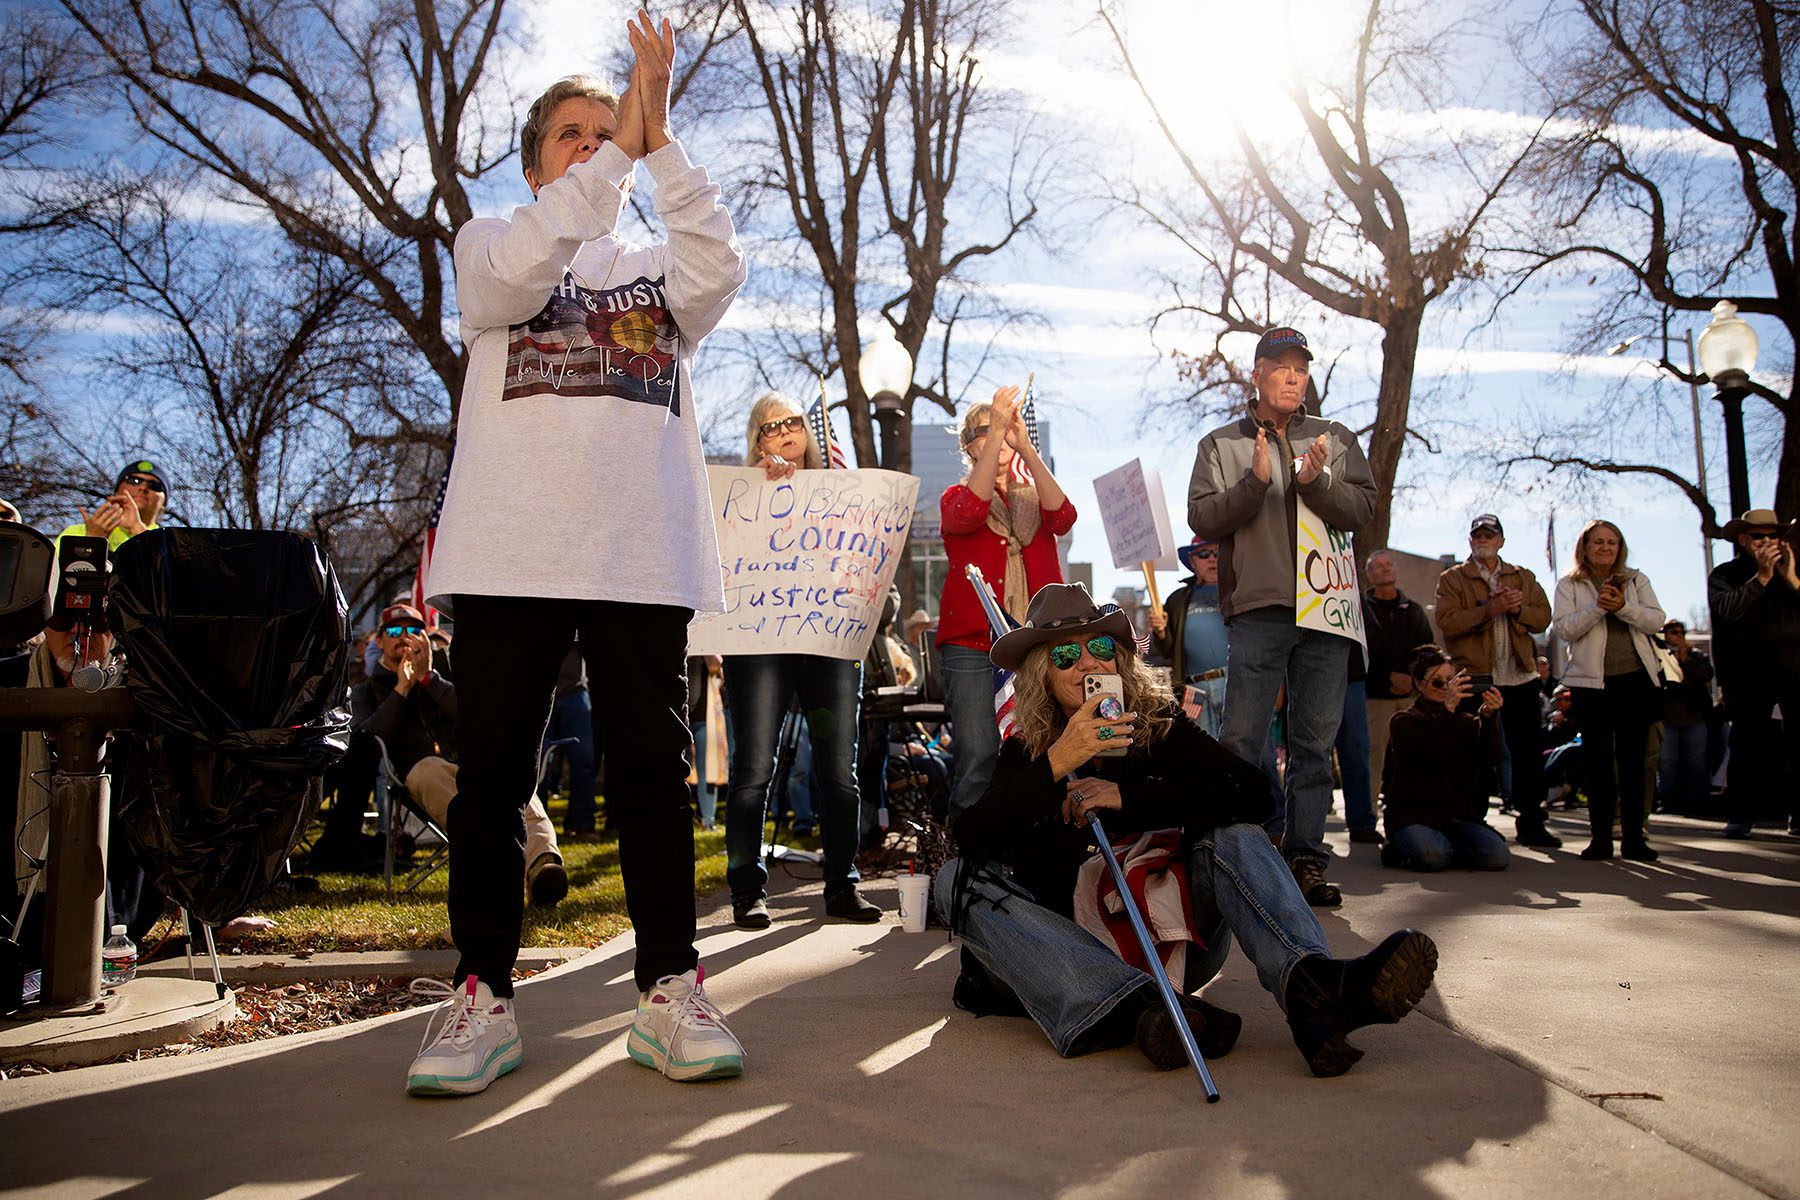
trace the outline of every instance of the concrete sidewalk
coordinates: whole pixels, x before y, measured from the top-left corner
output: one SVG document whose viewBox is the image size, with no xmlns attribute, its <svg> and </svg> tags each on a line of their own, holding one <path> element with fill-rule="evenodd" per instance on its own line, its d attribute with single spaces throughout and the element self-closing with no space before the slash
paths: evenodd
<svg viewBox="0 0 1800 1200">
<path fill-rule="evenodd" d="M 480 1097 L 425 1102 L 403 1096 L 403 1075 L 426 1021 L 422 1013 L 183 1058 L 91 1069 L 0 1083 L 0 1187 L 32 1195 L 357 1195 L 587 1192 L 605 1196 L 1245 1196 L 1800 1197 L 1800 1073 L 1795 1053 L 1800 844 L 1782 838 L 1726 843 L 1700 827 L 1658 820 L 1652 834 L 1665 856 L 1657 865 L 1579 863 L 1572 852 L 1521 852 L 1507 873 L 1421 877 L 1380 869 L 1369 846 L 1335 869 L 1347 904 L 1323 919 L 1334 950 L 1353 955 L 1400 923 L 1427 929 L 1443 950 L 1438 989 L 1412 1018 L 1355 1035 L 1369 1056 L 1341 1080 L 1308 1075 L 1276 1008 L 1237 954 L 1207 996 L 1246 1015 L 1239 1049 L 1213 1066 L 1224 1100 L 1207 1107 L 1190 1073 L 1155 1073 L 1132 1048 L 1065 1062 L 1024 1019 L 972 1019 L 948 1005 L 957 956 L 942 933 L 822 923 L 816 885 L 777 896 L 773 928 L 748 935 L 714 912 L 701 942 L 711 989 L 749 1050 L 742 1080 L 677 1086 L 627 1060 L 623 1043 L 633 999 L 629 936 L 524 984 L 518 991 L 527 1062 Z M 891 909 L 895 888 L 877 880 L 868 890 Z M 1565 822 L 1560 831 L 1578 849 L 1582 831 Z"/>
</svg>

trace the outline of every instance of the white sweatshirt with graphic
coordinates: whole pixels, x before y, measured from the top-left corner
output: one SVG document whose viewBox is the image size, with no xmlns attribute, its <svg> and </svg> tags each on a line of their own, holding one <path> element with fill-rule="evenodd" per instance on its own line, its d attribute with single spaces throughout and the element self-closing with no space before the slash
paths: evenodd
<svg viewBox="0 0 1800 1200">
<path fill-rule="evenodd" d="M 450 474 L 426 589 L 434 606 L 457 594 L 532 596 L 675 605 L 705 612 L 723 610 L 721 576 L 690 369 L 697 345 L 718 325 L 747 277 L 747 265 L 717 185 L 674 142 L 642 159 L 654 182 L 653 204 L 669 240 L 644 248 L 622 242 L 615 232 L 633 162 L 610 142 L 504 219 L 474 219 L 458 232 L 454 252 L 461 335 L 470 352 Z"/>
</svg>

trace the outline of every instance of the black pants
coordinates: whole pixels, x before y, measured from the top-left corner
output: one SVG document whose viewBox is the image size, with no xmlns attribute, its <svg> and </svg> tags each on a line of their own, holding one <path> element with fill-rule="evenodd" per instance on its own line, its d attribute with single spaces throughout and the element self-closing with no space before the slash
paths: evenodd
<svg viewBox="0 0 1800 1200">
<path fill-rule="evenodd" d="M 1615 814 L 1620 818 L 1622 843 L 1627 847 L 1643 846 L 1646 793 L 1646 755 L 1649 729 L 1657 714 L 1661 694 L 1642 670 L 1623 675 L 1607 676 L 1604 688 L 1572 687 L 1573 715 L 1583 738 L 1583 787 L 1587 796 L 1592 840 L 1610 845 Z"/>
<path fill-rule="evenodd" d="M 1542 732 L 1540 721 L 1542 691 L 1540 685 L 1535 681 L 1499 688 L 1503 702 L 1499 717 L 1511 765 L 1512 790 L 1511 801 L 1517 812 L 1514 825 L 1519 832 L 1543 828 L 1545 823 Z"/>
<path fill-rule="evenodd" d="M 1780 678 L 1778 674 L 1768 681 L 1774 686 L 1752 689 L 1739 684 L 1726 692 L 1725 699 L 1731 722 L 1728 779 L 1728 819 L 1749 824 L 1772 807 L 1781 809 L 1784 816 L 1800 816 L 1800 738 L 1800 679 Z M 1783 718 L 1779 723 L 1774 719 L 1773 708 L 1779 703 Z"/>
<path fill-rule="evenodd" d="M 664 976 L 681 974 L 697 966 L 693 827 L 689 804 L 686 646 L 691 610 L 670 606 L 538 598 L 459 595 L 454 603 L 459 791 L 449 808 L 450 869 L 448 906 L 453 938 L 461 954 L 456 979 L 476 974 L 499 996 L 510 996 L 523 919 L 524 833 L 522 809 L 534 793 L 540 744 L 551 712 L 558 670 L 578 631 L 596 717 L 606 730 L 604 771 L 609 825 L 616 830 L 628 912 L 636 933 L 635 980 L 642 991 Z"/>
</svg>

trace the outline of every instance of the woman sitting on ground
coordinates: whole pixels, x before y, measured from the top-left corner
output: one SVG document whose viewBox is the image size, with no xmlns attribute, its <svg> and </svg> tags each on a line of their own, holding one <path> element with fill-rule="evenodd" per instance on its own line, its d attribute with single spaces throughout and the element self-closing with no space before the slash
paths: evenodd
<svg viewBox="0 0 1800 1200">
<path fill-rule="evenodd" d="M 1449 655 L 1435 645 L 1421 647 L 1409 668 L 1417 696 L 1411 705 L 1392 716 L 1382 787 L 1386 841 L 1380 856 L 1384 865 L 1432 873 L 1452 866 L 1476 870 L 1502 870 L 1510 863 L 1505 837 L 1484 823 L 1488 799 L 1480 780 L 1481 765 L 1498 757 L 1497 723 L 1490 719 L 1503 706 L 1500 690 L 1491 687 L 1480 697 L 1478 713 L 1460 711 L 1469 695 L 1469 674 L 1455 670 Z"/>
<path fill-rule="evenodd" d="M 1032 597 L 1026 625 L 1001 637 L 991 650 L 994 665 L 1014 671 L 1014 724 L 983 795 L 952 824 L 963 857 L 946 865 L 935 882 L 935 902 L 978 965 L 958 981 L 958 1003 L 990 999 L 989 1011 L 1024 1011 L 1034 1018 L 1061 1055 L 1069 1056 L 1135 1041 L 1154 1065 L 1170 1070 L 1186 1062 L 1178 1035 L 1151 978 L 1072 921 L 1077 874 L 1092 852 L 1088 815 L 1103 809 L 1108 836 L 1179 828 L 1189 886 L 1189 926 L 1203 941 L 1189 950 L 1177 988 L 1191 994 L 1217 974 L 1235 934 L 1287 1016 L 1294 1040 L 1316 1076 L 1341 1075 L 1362 1056 L 1344 1037 L 1365 1024 L 1397 1022 L 1424 996 L 1435 970 L 1436 948 L 1422 932 L 1401 930 L 1360 960 L 1332 959 L 1319 923 L 1260 825 L 1272 808 L 1269 789 L 1260 771 L 1226 751 L 1178 708 L 1166 687 L 1135 656 L 1131 623 L 1115 605 L 1099 610 L 1080 585 L 1048 585 Z M 1185 1000 L 1186 1017 L 1204 1054 L 1215 1057 L 1230 1051 L 1241 1026 L 1240 1017 L 1197 1000 Z M 1097 714 L 1102 693 L 1084 699 L 1084 679 L 1091 675 L 1118 675 L 1123 683 L 1124 713 L 1108 719 Z M 1099 750 L 1126 745 L 1124 757 L 1095 757 Z"/>
</svg>

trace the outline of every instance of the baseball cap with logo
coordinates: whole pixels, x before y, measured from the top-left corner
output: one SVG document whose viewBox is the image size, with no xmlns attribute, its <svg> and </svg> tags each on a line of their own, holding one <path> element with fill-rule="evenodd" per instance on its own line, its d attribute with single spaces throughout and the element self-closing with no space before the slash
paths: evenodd
<svg viewBox="0 0 1800 1200">
<path fill-rule="evenodd" d="M 1503 535 L 1503 527 L 1497 515 L 1489 513 L 1475 515 L 1471 522 L 1469 529 L 1470 534 L 1485 528 L 1491 528 L 1495 533 Z"/>
<path fill-rule="evenodd" d="M 116 490 L 127 476 L 136 474 L 152 476 L 162 484 L 165 493 L 172 484 L 171 476 L 160 466 L 148 460 L 135 460 L 126 464 L 116 475 L 114 486 Z"/>
<path fill-rule="evenodd" d="M 423 628 L 426 623 L 422 614 L 413 606 L 406 604 L 394 604 L 383 610 L 378 624 L 382 627 L 398 624 L 411 624 Z"/>
<path fill-rule="evenodd" d="M 1267 330 L 1259 339 L 1254 355 L 1255 360 L 1276 356 L 1290 349 L 1298 349 L 1310 362 L 1313 358 L 1305 336 L 1297 330 L 1290 327 L 1277 327 Z"/>
</svg>

